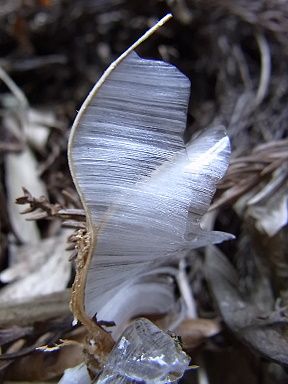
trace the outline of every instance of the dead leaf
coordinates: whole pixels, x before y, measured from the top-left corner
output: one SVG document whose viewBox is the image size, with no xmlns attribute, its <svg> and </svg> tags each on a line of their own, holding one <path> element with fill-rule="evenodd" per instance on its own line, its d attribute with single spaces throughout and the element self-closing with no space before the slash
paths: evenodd
<svg viewBox="0 0 288 384">
<path fill-rule="evenodd" d="M 271 237 L 275 236 L 288 222 L 288 181 L 287 164 L 286 164 L 274 172 L 271 180 L 262 188 L 254 195 L 247 203 L 248 207 L 247 214 L 255 218 L 257 228 Z"/>
<path fill-rule="evenodd" d="M 288 365 L 288 318 L 284 311 L 282 311 L 269 309 L 269 302 L 266 310 L 264 310 L 241 295 L 238 286 L 238 278 L 236 272 L 222 253 L 215 247 L 210 247 L 206 255 L 206 269 L 207 277 L 211 290 L 224 321 L 233 333 L 244 343 L 248 345 L 251 349 L 264 356 L 278 363 Z"/>
<path fill-rule="evenodd" d="M 38 244 L 39 249 L 41 250 L 39 254 L 42 263 L 34 259 L 34 265 L 33 261 L 28 263 L 25 267 L 25 273 L 22 275 L 21 268 L 25 266 L 20 262 L 21 269 L 17 264 L 1 274 L 7 280 L 18 277 L 17 281 L 3 288 L 0 292 L 0 302 L 16 301 L 64 290 L 67 286 L 71 273 L 71 267 L 66 250 L 66 243 L 68 235 L 72 233 L 66 229 L 60 235 L 46 241 L 40 242 Z M 33 259 L 35 256 L 33 253 Z M 35 268 L 36 263 L 37 267 Z"/>
<path fill-rule="evenodd" d="M 182 344 L 184 349 L 187 350 L 192 349 L 197 347 L 203 343 L 209 338 L 216 335 L 221 331 L 221 327 L 218 320 L 214 320 L 199 318 L 195 319 L 188 319 L 183 321 L 175 330 L 176 335 L 181 337 Z"/>
<path fill-rule="evenodd" d="M 42 380 L 49 380 L 58 377 L 63 373 L 65 369 L 73 367 L 83 361 L 82 348 L 82 343 L 86 335 L 86 330 L 82 327 L 72 333 L 69 339 L 78 342 L 73 344 L 68 345 L 56 351 L 50 352 L 45 352 L 37 351 L 16 361 L 9 368 L 7 372 L 7 379 L 12 380 L 25 380 L 29 381 Z"/>
</svg>

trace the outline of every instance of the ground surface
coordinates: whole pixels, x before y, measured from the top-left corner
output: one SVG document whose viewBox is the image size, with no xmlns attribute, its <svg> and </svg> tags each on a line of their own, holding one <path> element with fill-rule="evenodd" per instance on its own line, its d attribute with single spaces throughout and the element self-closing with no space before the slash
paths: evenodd
<svg viewBox="0 0 288 384">
<path fill-rule="evenodd" d="M 243 0 L 186 0 L 163 1 L 89 0 L 81 1 L 47 0 L 29 1 L 11 0 L 2 2 L 0 12 L 0 170 L 0 262 L 2 286 L 0 292 L 0 342 L 2 349 L 0 364 L 0 378 L 6 382 L 56 382 L 66 367 L 76 365 L 82 358 L 80 345 L 67 346 L 60 351 L 47 354 L 35 351 L 35 347 L 45 344 L 51 345 L 61 338 L 82 341 L 86 333 L 81 327 L 72 331 L 68 302 L 73 273 L 68 257 L 64 252 L 72 228 L 83 228 L 84 218 L 82 208 L 72 182 L 67 166 L 67 142 L 72 122 L 87 93 L 106 67 L 158 19 L 170 11 L 174 14 L 174 19 L 138 49 L 138 53 L 144 57 L 160 58 L 174 64 L 191 79 L 192 89 L 188 119 L 187 137 L 199 130 L 220 123 L 226 126 L 232 145 L 232 158 L 230 168 L 216 195 L 213 206 L 217 214 L 215 228 L 236 234 L 237 239 L 216 249 L 199 252 L 188 260 L 188 272 L 199 318 L 183 325 L 193 362 L 202 368 L 189 373 L 182 383 L 269 384 L 287 382 L 288 347 L 287 330 L 288 267 L 287 246 L 288 75 L 287 70 L 288 46 L 288 5 L 285 1 Z M 19 214 L 25 207 L 15 205 L 15 199 L 22 196 L 18 203 L 29 203 L 32 211 L 25 216 Z M 62 222 L 68 222 L 70 229 L 61 230 Z M 24 186 L 29 192 L 22 192 Z"/>
</svg>

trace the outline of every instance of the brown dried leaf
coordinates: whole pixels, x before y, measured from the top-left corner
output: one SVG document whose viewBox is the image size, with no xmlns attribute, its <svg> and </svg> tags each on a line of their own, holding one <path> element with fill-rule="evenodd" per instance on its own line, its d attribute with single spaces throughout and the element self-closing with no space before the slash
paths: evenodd
<svg viewBox="0 0 288 384">
<path fill-rule="evenodd" d="M 30 381 L 41 380 L 50 380 L 59 376 L 63 373 L 65 369 L 69 368 L 81 363 L 83 361 L 82 344 L 87 334 L 83 327 L 75 331 L 69 336 L 69 340 L 75 343 L 69 343 L 64 347 L 56 351 L 48 352 L 37 351 L 14 362 L 7 372 L 7 379 L 15 381 L 16 380 L 25 380 Z"/>
<path fill-rule="evenodd" d="M 177 335 L 181 337 L 182 345 L 185 350 L 189 350 L 197 347 L 203 343 L 209 338 L 216 335 L 221 331 L 221 327 L 218 320 L 214 320 L 199 318 L 195 319 L 188 319 L 183 321 L 174 331 Z"/>
</svg>

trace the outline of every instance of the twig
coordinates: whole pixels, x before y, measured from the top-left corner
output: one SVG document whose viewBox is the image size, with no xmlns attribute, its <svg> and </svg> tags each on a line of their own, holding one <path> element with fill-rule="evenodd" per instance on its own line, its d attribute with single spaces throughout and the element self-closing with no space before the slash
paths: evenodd
<svg viewBox="0 0 288 384">
<path fill-rule="evenodd" d="M 70 312 L 69 307 L 70 291 L 68 288 L 67 290 L 47 295 L 43 295 L 40 297 L 36 297 L 28 300 L 13 304 L 1 304 L 0 313 L 0 327 L 2 328 L 13 325 L 23 326 L 27 326 L 37 322 L 58 317 L 64 317 L 69 316 Z"/>
<path fill-rule="evenodd" d="M 25 95 L 22 91 L 12 79 L 4 70 L 0 65 L 0 77 L 1 79 L 6 85 L 10 90 L 11 92 L 15 97 L 23 108 L 24 109 L 28 107 L 29 105 L 28 101 Z"/>
<path fill-rule="evenodd" d="M 24 138 L 26 132 L 28 123 L 28 119 L 27 112 L 29 105 L 28 101 L 25 95 L 22 91 L 12 79 L 4 70 L 0 65 L 0 78 L 6 85 L 7 86 L 18 101 L 20 109 L 19 110 L 19 114 L 21 118 L 22 127 L 24 132 Z M 25 137 L 23 141 L 25 142 Z"/>
<path fill-rule="evenodd" d="M 257 105 L 261 104 L 267 93 L 270 81 L 271 73 L 271 55 L 269 45 L 263 33 L 257 33 L 256 36 L 256 40 L 259 48 L 261 60 L 261 70 L 259 84 L 256 96 L 256 103 Z"/>
<path fill-rule="evenodd" d="M 29 204 L 30 207 L 21 213 L 23 214 L 34 213 L 26 220 L 38 220 L 48 218 L 58 218 L 67 223 L 69 221 L 78 223 L 78 228 L 82 228 L 85 221 L 85 213 L 83 209 L 64 208 L 58 203 L 54 204 L 50 203 L 46 196 L 41 196 L 38 198 L 33 197 L 31 193 L 25 188 L 23 188 L 24 195 L 16 199 L 17 204 L 22 205 Z"/>
<path fill-rule="evenodd" d="M 191 285 L 188 280 L 186 270 L 186 262 L 184 259 L 179 262 L 179 273 L 177 277 L 177 280 L 180 291 L 186 305 L 187 309 L 187 317 L 194 319 L 197 317 L 196 305 L 195 302 L 191 289 Z"/>
</svg>

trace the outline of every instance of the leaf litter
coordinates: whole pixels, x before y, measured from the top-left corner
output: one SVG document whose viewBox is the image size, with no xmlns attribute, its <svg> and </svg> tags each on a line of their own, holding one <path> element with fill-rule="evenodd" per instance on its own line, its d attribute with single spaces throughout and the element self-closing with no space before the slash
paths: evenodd
<svg viewBox="0 0 288 384">
<path fill-rule="evenodd" d="M 232 143 L 232 161 L 226 177 L 219 186 L 211 214 L 216 216 L 216 229 L 235 233 L 237 240 L 221 247 L 224 256 L 212 251 L 213 257 L 196 250 L 187 259 L 186 272 L 192 294 L 196 317 L 190 336 L 196 331 L 195 342 L 190 342 L 192 361 L 201 366 L 198 371 L 187 373 L 182 382 L 218 383 L 259 382 L 259 376 L 266 383 L 283 383 L 287 381 L 282 355 L 285 350 L 287 291 L 287 177 L 287 103 L 288 81 L 286 72 L 288 31 L 286 22 L 288 6 L 282 1 L 193 1 L 153 2 L 135 7 L 131 2 L 110 0 L 105 2 L 63 2 L 41 1 L 22 6 L 14 0 L 1 9 L 1 67 L 7 76 L 1 80 L 13 79 L 21 93 L 1 84 L 1 127 L 0 144 L 1 166 L 1 240 L 0 249 L 1 275 L 5 282 L 3 293 L 9 288 L 12 293 L 9 303 L 1 304 L 0 311 L 10 319 L 2 327 L 15 333 L 15 340 L 9 339 L 2 347 L 3 358 L 10 351 L 20 351 L 28 345 L 33 347 L 37 338 L 37 318 L 46 326 L 52 323 L 48 308 L 56 319 L 63 319 L 63 313 L 68 313 L 68 301 L 63 300 L 63 290 L 71 285 L 70 277 L 71 269 L 63 252 L 65 245 L 62 223 L 83 231 L 85 218 L 67 168 L 66 150 L 69 127 L 88 90 L 109 63 L 134 41 L 155 19 L 172 10 L 175 20 L 139 49 L 141 55 L 167 60 L 183 71 L 192 80 L 192 94 L 189 109 L 187 136 L 212 124 L 225 124 Z M 50 270 L 38 266 L 47 264 L 53 258 L 67 265 L 66 274 L 47 280 L 59 293 L 47 293 L 42 298 L 48 304 L 34 313 L 33 298 L 23 295 L 24 306 L 16 300 L 17 290 L 21 291 L 21 281 L 34 274 L 36 279 L 29 291 L 34 290 Z M 78 364 L 68 359 L 53 376 L 47 356 L 30 348 L 31 357 L 41 354 L 43 377 L 33 376 L 39 382 L 60 376 L 64 369 Z M 22 216 L 13 201 L 23 194 L 17 185 L 29 163 L 28 176 L 19 184 L 32 194 L 26 201 L 33 212 Z M 18 355 L 0 370 L 8 378 L 13 370 L 13 380 L 24 381 L 25 377 L 15 364 L 24 358 Z M 31 162 L 18 162 L 14 176 L 4 166 L 12 155 L 29 153 Z M 18 320 L 10 316 L 13 306 L 27 321 L 18 330 L 11 328 Z M 60 328 L 61 320 L 56 326 L 60 338 L 69 338 L 72 328 Z M 62 259 L 53 246 L 62 237 Z M 31 179 L 42 186 L 40 190 L 28 183 Z M 13 299 L 13 285 L 16 278 L 19 285 Z M 207 319 L 211 321 L 211 332 L 205 330 Z M 35 307 L 39 302 L 39 292 L 35 289 Z M 221 278 L 215 273 L 209 273 L 209 267 L 219 271 Z M 199 345 L 197 329 L 204 334 Z M 35 128 L 35 112 L 41 129 Z M 60 352 L 53 352 L 55 360 L 60 359 Z M 226 311 L 220 306 L 226 296 Z M 31 324 L 25 306 L 31 309 Z M 26 222 L 28 215 L 39 221 Z M 235 306 L 238 302 L 241 308 L 240 313 Z M 28 334 L 24 331 L 27 326 L 31 327 Z M 35 252 L 35 242 L 40 248 Z M 55 310 L 57 299 L 60 306 Z"/>
</svg>

